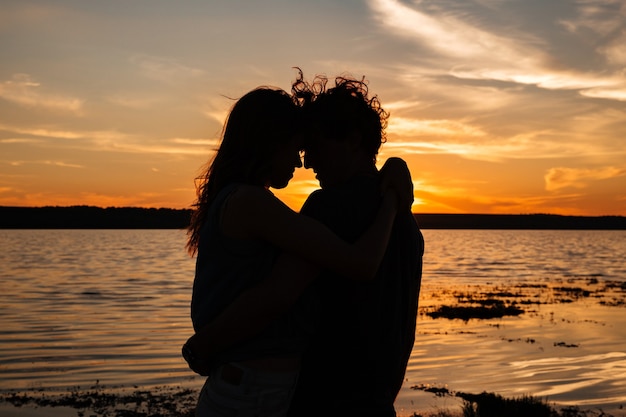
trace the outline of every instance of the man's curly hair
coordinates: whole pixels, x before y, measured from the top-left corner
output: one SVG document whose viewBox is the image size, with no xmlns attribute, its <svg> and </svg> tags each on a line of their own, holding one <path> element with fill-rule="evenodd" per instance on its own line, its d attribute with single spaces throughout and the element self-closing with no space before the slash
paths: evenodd
<svg viewBox="0 0 626 417">
<path fill-rule="evenodd" d="M 368 87 L 364 77 L 360 80 L 347 76 L 340 76 L 335 78 L 335 86 L 328 88 L 328 77 L 318 74 L 311 83 L 304 80 L 302 71 L 298 68 L 298 76 L 292 85 L 292 96 L 295 102 L 301 106 L 304 111 L 306 123 L 305 129 L 312 129 L 329 139 L 341 141 L 353 132 L 357 132 L 361 135 L 363 150 L 369 155 L 375 164 L 380 145 L 386 141 L 385 131 L 390 114 L 382 108 L 377 96 L 368 97 Z"/>
</svg>

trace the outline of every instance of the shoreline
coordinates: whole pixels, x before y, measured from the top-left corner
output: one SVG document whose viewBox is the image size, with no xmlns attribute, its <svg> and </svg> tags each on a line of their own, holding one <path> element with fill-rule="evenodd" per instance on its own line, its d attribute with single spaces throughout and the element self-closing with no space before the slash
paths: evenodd
<svg viewBox="0 0 626 417">
<path fill-rule="evenodd" d="M 135 388 L 132 392 L 122 388 L 111 389 L 97 384 L 84 391 L 78 387 L 66 394 L 50 394 L 40 388 L 27 391 L 4 392 L 0 394 L 0 414 L 5 417 L 67 417 L 75 415 L 79 417 L 89 416 L 142 417 L 152 416 L 193 417 L 196 402 L 199 391 L 180 387 L 159 387 L 143 390 Z M 410 415 L 398 410 L 398 417 L 463 417 L 464 407 L 480 408 L 483 403 L 493 409 L 495 403 L 510 415 L 524 415 L 531 411 L 533 416 L 544 415 L 554 417 L 620 417 L 600 409 L 561 405 L 533 397 L 505 398 L 493 393 L 474 393 L 454 392 L 444 387 L 419 386 L 410 388 L 432 394 L 434 398 L 460 398 L 454 406 L 433 406 L 429 409 L 412 410 Z"/>
</svg>

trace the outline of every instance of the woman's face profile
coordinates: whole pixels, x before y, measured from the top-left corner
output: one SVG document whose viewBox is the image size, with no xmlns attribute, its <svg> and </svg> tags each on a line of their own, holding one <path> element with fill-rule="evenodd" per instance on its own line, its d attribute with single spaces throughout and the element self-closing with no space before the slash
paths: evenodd
<svg viewBox="0 0 626 417">
<path fill-rule="evenodd" d="M 302 163 L 301 153 L 303 141 L 301 135 L 295 135 L 281 147 L 277 149 L 272 159 L 270 170 L 269 186 L 278 189 L 286 187 L 293 176 L 295 169 L 303 166 Z"/>
</svg>

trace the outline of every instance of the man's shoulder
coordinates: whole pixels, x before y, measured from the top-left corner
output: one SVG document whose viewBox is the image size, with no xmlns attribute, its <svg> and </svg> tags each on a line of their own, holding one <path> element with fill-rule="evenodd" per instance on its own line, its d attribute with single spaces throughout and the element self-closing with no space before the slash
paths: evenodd
<svg viewBox="0 0 626 417">
<path fill-rule="evenodd" d="M 346 207 L 350 207 L 356 204 L 364 204 L 379 205 L 378 184 L 378 178 L 374 176 L 363 176 L 361 177 L 355 177 L 346 183 L 339 186 L 316 190 L 310 194 L 305 203 L 302 209 L 314 207 L 320 209 L 340 205 Z"/>
</svg>

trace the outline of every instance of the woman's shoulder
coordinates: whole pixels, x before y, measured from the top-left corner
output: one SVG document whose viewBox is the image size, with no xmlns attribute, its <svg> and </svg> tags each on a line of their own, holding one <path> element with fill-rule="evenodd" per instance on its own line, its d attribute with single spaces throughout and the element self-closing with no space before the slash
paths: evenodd
<svg viewBox="0 0 626 417">
<path fill-rule="evenodd" d="M 229 197 L 229 200 L 244 204 L 250 204 L 255 202 L 259 202 L 268 199 L 275 199 L 274 195 L 268 190 L 263 187 L 247 184 L 238 184 L 233 190 Z"/>
<path fill-rule="evenodd" d="M 275 226 L 281 222 L 287 220 L 289 209 L 268 190 L 262 187 L 250 185 L 239 185 L 227 199 L 222 208 L 222 227 L 226 235 L 235 238 L 267 238 L 268 231 L 273 231 Z"/>
<path fill-rule="evenodd" d="M 257 216 L 262 217 L 270 213 L 277 212 L 278 206 L 282 206 L 279 200 L 267 189 L 263 187 L 246 184 L 239 184 L 225 200 L 223 209 L 231 213 L 232 217 L 251 216 Z"/>
</svg>

